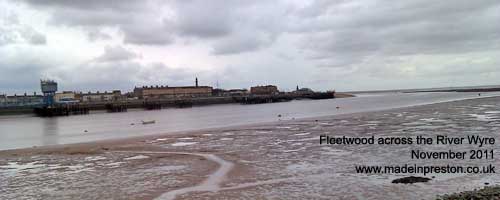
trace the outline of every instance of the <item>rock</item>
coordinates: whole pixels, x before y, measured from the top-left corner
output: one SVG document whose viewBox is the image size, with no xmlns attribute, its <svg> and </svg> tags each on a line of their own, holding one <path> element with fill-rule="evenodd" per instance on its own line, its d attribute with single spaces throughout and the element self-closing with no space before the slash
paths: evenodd
<svg viewBox="0 0 500 200">
<path fill-rule="evenodd" d="M 441 196 L 436 199 L 440 200 L 471 200 L 469 199 L 478 200 L 487 200 L 500 199 L 500 186 L 496 186 L 492 187 L 491 186 L 487 186 L 483 188 L 478 190 L 477 189 L 470 191 L 466 191 L 449 195 L 447 195 Z"/>
<path fill-rule="evenodd" d="M 394 183 L 399 184 L 397 183 L 409 184 L 421 182 L 427 182 L 431 180 L 431 179 L 426 177 L 422 177 L 408 176 L 410 177 L 405 177 L 396 179 L 391 182 Z"/>
</svg>

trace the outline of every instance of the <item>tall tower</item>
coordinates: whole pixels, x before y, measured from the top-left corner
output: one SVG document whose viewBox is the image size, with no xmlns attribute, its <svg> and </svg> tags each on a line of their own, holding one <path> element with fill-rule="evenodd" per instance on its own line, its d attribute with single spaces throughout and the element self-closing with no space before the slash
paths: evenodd
<svg viewBox="0 0 500 200">
<path fill-rule="evenodd" d="M 53 106 L 54 102 L 54 97 L 58 87 L 57 82 L 56 82 L 52 80 L 40 80 L 41 88 L 44 98 L 44 102 L 45 106 L 49 107 Z"/>
<path fill-rule="evenodd" d="M 198 78 L 196 76 L 195 82 L 195 86 L 198 87 Z"/>
</svg>

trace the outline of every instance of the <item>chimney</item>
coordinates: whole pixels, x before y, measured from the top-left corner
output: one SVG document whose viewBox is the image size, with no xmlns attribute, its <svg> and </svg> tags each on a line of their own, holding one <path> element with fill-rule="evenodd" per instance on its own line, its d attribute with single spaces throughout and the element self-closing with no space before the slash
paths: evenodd
<svg viewBox="0 0 500 200">
<path fill-rule="evenodd" d="M 196 76 L 195 82 L 195 86 L 198 87 L 198 78 Z"/>
</svg>

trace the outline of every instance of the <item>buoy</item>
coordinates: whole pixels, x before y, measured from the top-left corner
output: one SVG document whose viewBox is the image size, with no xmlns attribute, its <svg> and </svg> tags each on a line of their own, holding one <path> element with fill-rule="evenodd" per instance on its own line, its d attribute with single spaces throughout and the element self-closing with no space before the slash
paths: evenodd
<svg viewBox="0 0 500 200">
<path fill-rule="evenodd" d="M 280 114 L 278 114 L 278 117 L 282 117 L 282 115 Z"/>
<path fill-rule="evenodd" d="M 84 130 L 84 132 L 88 132 L 88 130 Z"/>
<path fill-rule="evenodd" d="M 336 109 L 339 109 L 341 107 L 337 106 Z"/>
</svg>

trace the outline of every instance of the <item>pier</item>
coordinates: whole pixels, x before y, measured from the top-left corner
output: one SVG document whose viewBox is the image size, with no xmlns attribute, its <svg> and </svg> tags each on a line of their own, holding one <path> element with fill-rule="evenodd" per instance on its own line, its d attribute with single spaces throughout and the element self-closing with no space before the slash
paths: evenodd
<svg viewBox="0 0 500 200">
<path fill-rule="evenodd" d="M 135 108 L 149 110 L 156 110 L 170 108 L 188 108 L 194 106 L 235 103 L 246 104 L 254 104 L 271 103 L 291 101 L 297 99 L 329 99 L 335 97 L 333 93 L 318 93 L 311 95 L 299 95 L 289 94 L 267 95 L 250 95 L 234 97 L 209 97 L 187 98 L 160 99 L 126 100 L 111 102 L 86 102 L 67 104 L 55 104 L 51 107 L 45 106 L 41 106 L 30 109 L 38 116 L 47 117 L 87 114 L 91 111 L 100 110 L 104 110 L 108 112 L 127 112 L 128 109 Z"/>
<path fill-rule="evenodd" d="M 37 107 L 33 109 L 33 112 L 38 116 L 44 117 L 63 116 L 75 115 L 88 114 L 89 112 L 89 108 L 84 106 L 74 105 L 70 105 L 72 106 L 64 106 L 44 107 Z"/>
</svg>

